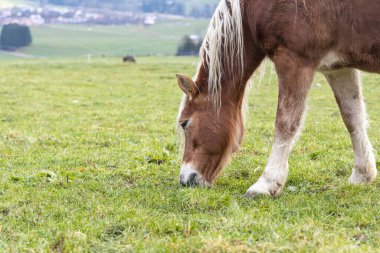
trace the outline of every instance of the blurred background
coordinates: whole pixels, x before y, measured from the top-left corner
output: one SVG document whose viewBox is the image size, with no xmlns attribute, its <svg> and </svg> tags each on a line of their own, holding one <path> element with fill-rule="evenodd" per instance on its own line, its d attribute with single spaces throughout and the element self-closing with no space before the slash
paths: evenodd
<svg viewBox="0 0 380 253">
<path fill-rule="evenodd" d="M 0 59 L 41 58 L 67 58 L 118 57 L 157 56 L 196 55 L 209 22 L 219 0 L 0 0 L 0 26 L 1 30 L 0 45 Z"/>
</svg>

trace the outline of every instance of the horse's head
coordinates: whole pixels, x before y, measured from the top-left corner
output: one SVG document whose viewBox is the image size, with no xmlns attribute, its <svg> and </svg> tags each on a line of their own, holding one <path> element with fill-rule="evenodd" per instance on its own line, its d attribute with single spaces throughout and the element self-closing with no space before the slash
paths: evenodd
<svg viewBox="0 0 380 253">
<path fill-rule="evenodd" d="M 210 185 L 224 166 L 229 160 L 233 152 L 237 150 L 242 139 L 244 128 L 244 123 L 242 109 L 243 95 L 228 94 L 228 92 L 223 92 L 220 105 L 216 108 L 215 104 L 208 94 L 207 78 L 198 77 L 196 81 L 182 75 L 177 75 L 179 86 L 185 94 L 180 105 L 178 119 L 178 125 L 183 134 L 184 147 L 182 164 L 180 178 L 180 183 L 185 186 L 200 185 Z"/>
<path fill-rule="evenodd" d="M 180 181 L 182 185 L 210 185 L 221 170 L 228 162 L 233 152 L 237 150 L 242 140 L 244 129 L 244 102 L 246 84 L 253 72 L 264 58 L 265 54 L 255 54 L 252 39 L 247 45 L 243 42 L 250 37 L 245 35 L 245 30 L 250 31 L 249 27 L 243 24 L 243 13 L 241 9 L 241 1 L 237 0 L 220 1 L 212 19 L 200 51 L 201 63 L 195 80 L 181 75 L 177 76 L 180 87 L 185 94 L 181 103 L 178 118 L 178 125 L 184 134 L 183 153 Z"/>
</svg>

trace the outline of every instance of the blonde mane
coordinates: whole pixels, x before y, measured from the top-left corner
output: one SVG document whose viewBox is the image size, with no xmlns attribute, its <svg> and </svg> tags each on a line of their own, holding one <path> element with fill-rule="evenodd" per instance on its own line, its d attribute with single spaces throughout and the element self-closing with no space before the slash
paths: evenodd
<svg viewBox="0 0 380 253">
<path fill-rule="evenodd" d="M 242 79 L 244 64 L 244 41 L 242 17 L 242 6 L 240 0 L 222 0 L 219 4 L 210 23 L 207 33 L 200 52 L 201 52 L 202 64 L 206 64 L 209 74 L 208 79 L 209 99 L 214 102 L 214 105 L 219 108 L 221 103 L 222 78 L 232 78 L 232 81 L 241 83 Z"/>
</svg>

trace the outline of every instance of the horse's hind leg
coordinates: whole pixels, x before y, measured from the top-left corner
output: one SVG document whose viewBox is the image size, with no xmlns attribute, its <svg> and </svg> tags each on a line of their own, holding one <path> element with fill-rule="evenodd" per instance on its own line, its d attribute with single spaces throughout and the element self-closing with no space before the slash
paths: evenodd
<svg viewBox="0 0 380 253">
<path fill-rule="evenodd" d="M 335 95 L 336 100 L 338 104 L 345 124 L 350 134 L 354 151 L 355 167 L 349 181 L 354 184 L 370 183 L 375 179 L 377 174 L 375 158 L 372 147 L 367 134 L 367 123 L 365 107 L 361 86 L 360 73 L 358 70 L 352 69 L 345 69 L 341 70 L 331 71 L 324 73 Z"/>
<path fill-rule="evenodd" d="M 288 162 L 288 157 L 292 147 L 296 140 L 301 127 L 306 104 L 307 97 L 315 71 L 315 64 L 304 65 L 309 62 L 302 59 L 284 49 L 278 52 L 273 59 L 279 79 L 279 97 L 276 124 L 275 141 L 269 159 L 268 163 L 263 174 L 256 183 L 249 188 L 245 196 L 250 197 L 259 194 L 266 194 L 274 196 L 278 195 L 284 187 L 288 174 L 289 169 Z"/>
</svg>

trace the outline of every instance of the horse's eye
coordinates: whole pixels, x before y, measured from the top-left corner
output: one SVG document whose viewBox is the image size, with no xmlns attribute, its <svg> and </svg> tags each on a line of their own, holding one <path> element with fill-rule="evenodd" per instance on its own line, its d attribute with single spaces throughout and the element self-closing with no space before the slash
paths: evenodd
<svg viewBox="0 0 380 253">
<path fill-rule="evenodd" d="M 180 122 L 181 127 L 185 130 L 187 130 L 189 128 L 191 121 L 192 120 L 187 120 Z"/>
</svg>

